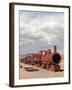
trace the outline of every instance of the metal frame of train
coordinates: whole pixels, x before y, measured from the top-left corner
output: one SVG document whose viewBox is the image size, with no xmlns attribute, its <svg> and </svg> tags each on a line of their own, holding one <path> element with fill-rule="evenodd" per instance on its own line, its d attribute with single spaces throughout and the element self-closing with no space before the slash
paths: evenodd
<svg viewBox="0 0 72 90">
<path fill-rule="evenodd" d="M 48 51 L 42 50 L 44 51 L 40 51 L 40 52 L 36 54 L 32 54 L 31 56 L 27 56 L 23 58 L 20 60 L 21 62 L 26 64 L 35 65 L 39 67 L 44 68 L 48 70 L 54 71 L 57 72 L 55 71 L 60 71 L 60 66 L 61 58 L 61 54 L 57 52 L 57 48 L 55 44 L 54 48 L 54 52 L 51 52 L 51 49 L 48 49 Z"/>
</svg>

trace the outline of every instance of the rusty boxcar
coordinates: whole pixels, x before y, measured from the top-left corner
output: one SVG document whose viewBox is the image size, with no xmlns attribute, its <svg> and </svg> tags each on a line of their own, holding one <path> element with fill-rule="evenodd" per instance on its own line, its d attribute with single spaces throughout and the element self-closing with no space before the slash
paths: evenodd
<svg viewBox="0 0 72 90">
<path fill-rule="evenodd" d="M 30 55 L 32 56 L 26 56 L 25 58 L 21 59 L 21 62 L 28 64 L 40 66 L 39 67 L 45 68 L 49 70 L 59 71 L 60 69 L 60 65 L 59 64 L 61 61 L 61 57 L 60 53 L 57 52 L 57 48 L 58 47 L 54 46 L 54 50 L 52 53 L 51 49 L 49 49 L 46 51 L 47 50 L 39 51 L 39 53 L 35 54 Z"/>
</svg>

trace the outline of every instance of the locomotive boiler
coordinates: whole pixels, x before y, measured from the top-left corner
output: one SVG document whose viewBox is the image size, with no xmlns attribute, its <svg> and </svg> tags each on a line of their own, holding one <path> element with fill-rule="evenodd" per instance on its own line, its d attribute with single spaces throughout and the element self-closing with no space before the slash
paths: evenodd
<svg viewBox="0 0 72 90">
<path fill-rule="evenodd" d="M 42 67 L 48 69 L 48 70 L 59 71 L 60 69 L 60 65 L 59 65 L 61 61 L 61 57 L 60 53 L 57 52 L 57 48 L 58 47 L 54 46 L 54 52 L 51 52 L 50 48 L 48 51 L 41 51 L 42 59 Z"/>
<path fill-rule="evenodd" d="M 36 65 L 42 68 L 43 68 L 53 71 L 59 71 L 60 69 L 60 65 L 59 65 L 61 61 L 61 57 L 60 53 L 57 52 L 57 48 L 58 47 L 54 46 L 54 50 L 52 53 L 51 49 L 46 50 L 48 51 L 44 50 L 38 52 L 40 53 L 33 54 L 30 56 L 24 57 L 26 58 L 21 59 L 21 61 L 27 64 Z"/>
</svg>

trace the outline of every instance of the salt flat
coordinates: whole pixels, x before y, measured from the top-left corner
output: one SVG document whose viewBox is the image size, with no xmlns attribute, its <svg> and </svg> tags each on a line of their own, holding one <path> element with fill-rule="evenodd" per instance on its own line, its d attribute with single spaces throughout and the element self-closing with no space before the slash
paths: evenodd
<svg viewBox="0 0 72 90">
<path fill-rule="evenodd" d="M 64 75 L 64 71 L 57 72 L 49 71 L 49 70 L 38 67 L 34 66 L 35 65 L 30 65 L 22 63 L 20 63 L 20 67 L 21 66 L 23 67 L 18 70 L 20 70 L 19 74 L 19 78 L 22 79 L 29 79 L 40 78 L 44 78 L 57 77 L 63 77 Z M 29 72 L 24 69 L 24 67 L 32 67 L 38 69 L 38 71 Z M 64 60 L 62 60 L 60 64 L 61 65 L 61 69 L 64 69 Z"/>
</svg>

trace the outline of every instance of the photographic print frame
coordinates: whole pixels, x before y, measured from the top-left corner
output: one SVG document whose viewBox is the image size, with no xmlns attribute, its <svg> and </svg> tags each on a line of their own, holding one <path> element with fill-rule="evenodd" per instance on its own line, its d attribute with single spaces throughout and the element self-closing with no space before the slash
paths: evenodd
<svg viewBox="0 0 72 90">
<path fill-rule="evenodd" d="M 38 4 L 21 3 L 20 3 L 11 3 L 9 4 L 10 12 L 10 35 L 9 33 L 10 37 L 10 42 L 9 40 L 10 46 L 10 60 L 9 69 L 10 67 L 9 74 L 10 74 L 9 77 L 9 86 L 12 87 L 30 86 L 37 86 L 50 85 L 65 84 L 69 84 L 70 82 L 70 6 L 54 5 Z M 48 78 L 49 81 L 46 81 L 47 77 L 46 80 L 44 77 L 42 81 L 42 78 L 30 79 L 30 78 L 26 80 L 25 78 L 25 80 L 23 79 L 22 81 L 16 79 L 18 79 L 21 77 L 17 75 L 19 74 L 17 73 L 21 74 L 19 73 L 20 67 L 18 70 L 19 65 L 18 67 L 18 65 L 21 63 L 18 62 L 19 58 L 18 56 L 20 53 L 19 51 L 21 50 L 17 48 L 20 48 L 19 41 L 20 39 L 20 26 L 19 28 L 20 20 L 20 12 L 18 12 L 19 10 L 24 11 L 22 10 L 27 11 L 29 12 L 26 12 L 23 14 L 28 13 L 25 15 L 30 15 L 30 13 L 33 14 L 34 17 L 36 17 L 33 13 L 37 14 L 37 15 L 39 14 L 40 16 L 40 12 L 44 12 L 43 11 L 46 13 L 44 13 L 41 15 L 43 16 L 47 14 L 48 15 L 46 12 L 57 12 L 56 13 L 60 10 L 60 12 L 65 12 L 63 13 L 67 15 L 64 16 L 67 21 L 64 21 L 64 24 L 67 25 L 66 29 L 64 25 L 64 30 L 68 30 L 67 31 L 66 35 L 63 35 L 68 37 L 64 37 L 65 41 L 67 38 L 67 43 L 64 43 L 65 46 L 65 44 L 69 45 L 65 47 L 64 45 L 64 47 L 68 49 L 66 50 L 64 50 L 64 59 L 67 54 L 67 57 L 65 58 L 69 58 L 66 61 L 66 63 L 64 63 L 64 69 L 65 69 L 66 65 L 68 67 L 66 68 L 67 70 L 68 71 L 63 73 L 65 77 L 65 73 L 68 75 L 64 78 L 65 79 L 62 81 L 55 82 L 55 81 L 53 82 Z M 58 23 L 52 24 L 55 22 L 51 21 L 51 25 L 55 25 Z M 54 80 L 59 80 L 56 78 L 54 78 Z M 59 9 L 59 10 L 56 10 L 56 8 Z M 16 82 L 20 81 L 19 83 Z M 22 12 L 21 12 L 22 14 L 24 13 Z M 53 15 L 55 14 L 53 13 L 52 13 Z M 28 22 L 30 20 L 29 18 Z M 19 38 L 19 39 L 17 39 L 15 38 Z M 17 70 L 19 71 L 17 72 L 16 72 Z M 59 81 L 61 79 L 60 77 Z M 56 19 L 55 16 L 54 18 Z M 68 65 L 65 64 L 67 64 L 68 62 Z M 67 71 L 65 70 L 63 70 L 65 71 Z M 64 81 L 65 80 L 66 79 L 66 81 Z M 51 15 L 50 13 L 49 14 Z M 38 21 L 37 22 L 38 24 Z M 66 22 L 68 23 L 65 23 Z M 25 36 L 24 37 L 25 39 Z M 65 53 L 66 52 L 68 53 Z M 52 79 L 53 81 L 53 78 Z M 28 81 L 29 80 L 31 81 Z M 29 82 L 31 83 L 28 83 Z"/>
</svg>

